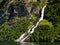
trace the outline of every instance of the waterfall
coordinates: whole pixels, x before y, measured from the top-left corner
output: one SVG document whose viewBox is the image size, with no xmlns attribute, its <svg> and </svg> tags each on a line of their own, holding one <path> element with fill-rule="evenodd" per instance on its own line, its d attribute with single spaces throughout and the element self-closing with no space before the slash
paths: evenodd
<svg viewBox="0 0 60 45">
<path fill-rule="evenodd" d="M 41 14 L 41 16 L 37 22 L 37 23 L 32 26 L 27 32 L 27 33 L 22 34 L 21 37 L 14 41 L 19 42 L 24 42 L 24 41 L 29 35 L 33 33 L 35 28 L 38 26 L 39 22 L 43 20 L 44 14 L 44 9 L 46 8 L 46 4 L 42 9 Z"/>
</svg>

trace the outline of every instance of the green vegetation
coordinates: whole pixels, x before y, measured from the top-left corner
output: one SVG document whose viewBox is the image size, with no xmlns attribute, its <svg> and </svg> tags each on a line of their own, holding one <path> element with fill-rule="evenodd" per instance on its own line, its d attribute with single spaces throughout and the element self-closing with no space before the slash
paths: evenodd
<svg viewBox="0 0 60 45">
<path fill-rule="evenodd" d="M 40 2 L 33 2 L 33 6 L 37 6 L 35 7 L 39 6 Z"/>
<path fill-rule="evenodd" d="M 43 41 L 52 41 L 52 39 L 55 39 L 54 27 L 53 27 L 52 23 L 47 21 L 48 20 L 44 20 L 40 22 L 37 28 L 36 28 L 34 33 L 29 36 L 31 37 L 28 37 L 26 41 L 31 41 L 35 42 L 38 41 L 36 42 Z"/>
<path fill-rule="evenodd" d="M 27 24 L 25 23 L 22 24 L 20 21 L 22 20 L 20 19 L 18 19 L 16 23 L 12 26 L 9 26 L 8 23 L 6 23 L 1 26 L 0 27 L 0 41 L 6 40 L 7 41 L 13 41 L 19 37 L 21 37 L 19 36 L 27 31 Z"/>
<path fill-rule="evenodd" d="M 49 2 L 47 6 L 45 18 L 53 23 L 54 26 L 56 27 L 57 24 L 60 23 L 59 19 L 60 21 L 60 12 L 59 14 L 60 10 L 60 1 L 59 0 L 55 1 L 56 0 L 53 0 L 49 1 Z"/>
<path fill-rule="evenodd" d="M 0 4 L 2 1 L 4 0 L 0 0 Z"/>
<path fill-rule="evenodd" d="M 45 41 L 45 42 L 54 42 L 54 41 L 60 41 L 60 21 L 59 21 L 60 20 L 60 13 L 59 12 L 60 12 L 60 1 L 58 0 L 56 1 L 56 0 L 48 0 L 47 8 L 45 9 L 46 11 L 45 11 L 45 17 L 44 18 L 47 20 L 48 20 L 48 21 L 44 21 L 44 20 L 42 22 L 40 22 L 39 26 L 35 29 L 35 32 L 33 34 L 31 34 L 29 38 L 28 37 L 26 41 L 38 41 L 39 42 L 39 41 L 43 41 L 44 42 Z M 49 21 L 49 22 L 48 22 Z"/>
<path fill-rule="evenodd" d="M 28 31 L 28 29 L 32 26 L 34 21 L 35 21 L 37 17 L 32 15 L 31 14 L 31 19 L 25 18 L 27 17 L 15 18 L 15 20 L 11 21 L 13 22 L 6 22 L 2 25 L 0 27 L 0 41 L 13 41 L 18 38 L 24 33 Z M 14 24 L 10 26 L 10 23 L 14 22 L 13 21 L 15 21 L 15 24 Z"/>
<path fill-rule="evenodd" d="M 23 11 L 25 11 L 25 8 L 26 10 L 30 10 L 30 8 L 29 8 L 32 3 L 31 9 L 32 8 L 31 11 L 33 11 L 34 10 L 33 7 L 39 8 L 39 11 L 40 11 L 41 7 L 43 7 L 44 5 L 47 4 L 47 6 L 45 10 L 45 16 L 44 16 L 44 20 L 39 23 L 38 27 L 35 29 L 35 32 L 29 36 L 28 38 L 26 39 L 26 41 L 34 41 L 34 42 L 36 41 L 39 42 L 40 41 L 42 42 L 42 41 L 44 42 L 45 41 L 45 42 L 54 42 L 54 41 L 60 41 L 60 0 L 44 0 L 42 2 L 40 0 L 37 0 L 37 2 L 33 2 L 31 1 L 30 3 L 29 1 L 26 0 L 16 0 L 12 2 L 12 4 L 10 4 L 10 6 L 8 7 L 8 14 L 5 15 L 3 15 L 4 17 L 1 16 L 0 17 L 2 17 L 2 18 L 0 18 L 0 20 L 6 19 L 5 18 L 9 18 L 9 20 L 8 20 L 6 22 L 0 25 L 0 41 L 13 41 L 18 38 L 24 33 L 27 32 L 28 29 L 34 24 L 38 18 L 40 14 L 37 15 L 34 15 L 34 14 L 33 15 L 31 14 L 32 12 L 31 13 L 28 13 L 28 11 L 27 11 L 28 15 L 25 16 L 19 17 L 20 16 L 20 14 L 22 12 L 22 13 L 25 13 Z M 7 10 L 6 8 L 8 6 L 7 4 L 12 1 L 11 0 L 9 0 L 8 1 L 6 0 L 5 2 L 4 0 L 0 0 L 0 5 L 1 7 L 0 7 L 0 15 L 2 15 Z M 13 17 L 13 19 L 11 19 L 9 18 L 9 14 L 12 15 L 11 17 Z M 23 8 L 23 11 L 21 9 L 18 9 L 22 7 Z M 11 14 L 10 13 L 9 10 L 11 11 Z M 17 10 L 16 7 L 18 8 Z M 12 7 L 11 5 L 13 5 Z M 20 12 L 20 10 L 22 11 Z M 14 18 L 13 16 L 15 16 Z M 3 3 L 2 2 L 3 1 Z M 47 1 L 49 1 L 47 2 Z M 22 6 L 20 7 L 20 6 Z M 13 12 L 13 11 L 15 11 Z M 16 14 L 14 15 L 14 14 Z M 2 3 L 2 4 L 1 3 Z M 17 6 L 18 6 L 18 7 Z M 16 13 L 17 12 L 17 13 Z M 13 14 L 12 13 L 13 13 Z M 18 16 L 19 15 L 19 16 Z M 17 17 L 17 18 L 16 18 Z M 1 21 L 0 22 L 1 22 Z"/>
</svg>

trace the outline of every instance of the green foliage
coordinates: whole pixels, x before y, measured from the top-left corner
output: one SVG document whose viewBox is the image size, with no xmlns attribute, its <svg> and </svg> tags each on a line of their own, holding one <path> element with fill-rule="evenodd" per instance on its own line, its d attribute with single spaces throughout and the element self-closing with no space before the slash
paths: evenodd
<svg viewBox="0 0 60 45">
<path fill-rule="evenodd" d="M 50 0 L 48 4 L 46 9 L 46 13 L 45 18 L 52 22 L 55 27 L 57 23 L 60 23 L 60 20 L 59 22 L 60 18 L 60 12 L 59 14 L 60 10 L 60 1 L 59 0 L 55 1 L 56 0 Z"/>
<path fill-rule="evenodd" d="M 0 4 L 2 1 L 4 0 L 0 0 Z"/>
<path fill-rule="evenodd" d="M 56 39 L 54 40 L 59 41 L 60 41 L 60 24 L 57 24 L 55 28 L 53 29 L 55 29 Z"/>
<path fill-rule="evenodd" d="M 31 22 L 27 21 L 28 22 L 22 21 L 25 19 L 21 18 L 17 18 L 15 24 L 13 26 L 9 26 L 9 23 L 5 22 L 7 23 L 5 23 L 1 26 L 0 27 L 0 41 L 6 41 L 4 40 L 9 41 L 13 41 L 18 38 L 21 36 L 19 35 L 21 35 L 27 31 L 30 24 L 29 23 Z"/>
<path fill-rule="evenodd" d="M 19 37 L 20 35 L 24 33 L 24 30 L 22 29 L 20 25 L 19 26 L 17 22 L 14 26 L 11 27 L 7 24 L 6 23 L 1 26 L 0 27 L 0 41 L 13 41 Z M 23 31 L 22 32 L 22 30 L 23 30 Z"/>
<path fill-rule="evenodd" d="M 54 28 L 51 22 L 46 21 L 48 20 L 44 20 L 42 21 L 41 21 L 37 28 L 36 28 L 34 33 L 30 35 L 31 36 L 27 38 L 26 41 L 35 41 L 33 42 L 38 41 L 36 42 L 43 41 L 53 41 L 51 40 L 55 41 L 53 40 L 55 37 Z"/>
<path fill-rule="evenodd" d="M 16 19 L 14 20 L 13 21 L 9 23 L 10 22 L 7 22 L 0 26 L 0 41 L 13 41 L 18 38 L 24 33 L 28 31 L 27 30 L 33 25 L 33 23 L 36 19 L 36 17 L 34 16 L 30 16 L 33 18 L 29 19 L 25 17 L 18 18 L 14 18 Z M 13 23 L 10 27 L 10 23 L 11 23 L 14 22 L 16 23 L 14 25 Z"/>
<path fill-rule="evenodd" d="M 60 18 L 60 12 L 59 14 L 60 10 L 60 0 L 54 1 L 56 0 L 49 0 L 47 6 L 45 13 L 45 19 L 49 20 L 51 22 L 49 22 L 45 20 L 44 20 L 41 22 L 40 22 L 39 26 L 38 26 L 33 34 L 31 34 L 29 38 L 28 37 L 26 41 L 48 41 L 52 42 L 56 41 L 60 41 L 60 20 L 59 22 Z M 52 24 L 53 24 L 53 25 L 52 26 Z"/>
<path fill-rule="evenodd" d="M 59 22 L 60 18 L 60 12 L 59 14 L 60 10 L 60 0 L 55 1 L 57 0 L 50 0 L 48 1 L 49 3 L 48 2 L 46 10 L 45 15 L 45 19 L 50 20 L 48 21 L 52 22 L 53 26 L 54 24 L 54 28 L 55 32 L 54 30 L 55 36 L 55 41 L 60 41 L 60 25 L 59 27 L 60 23 L 60 20 Z"/>
<path fill-rule="evenodd" d="M 32 6 L 35 6 L 36 7 L 36 6 L 39 6 L 40 8 L 43 7 L 47 2 L 48 1 L 48 3 L 46 9 L 44 18 L 47 19 L 40 22 L 40 24 L 38 25 L 38 27 L 35 29 L 35 32 L 33 34 L 31 34 L 29 38 L 26 39 L 26 41 L 38 41 L 39 42 L 39 41 L 49 41 L 49 42 L 53 42 L 55 39 L 56 41 L 60 41 L 60 0 L 43 0 L 43 2 L 40 3 L 40 0 L 38 0 L 37 2 L 31 2 L 32 3 Z M 35 15 L 31 15 L 31 19 L 28 19 L 27 17 L 20 17 L 20 18 L 18 18 L 16 20 L 13 21 L 16 21 L 15 24 L 12 26 L 9 25 L 9 23 L 7 22 L 0 26 L 0 41 L 6 41 L 7 39 L 8 41 L 13 41 L 21 36 L 19 36 L 26 32 L 34 23 L 37 20 L 38 16 L 35 16 Z M 28 6 L 26 4 L 30 4 L 30 3 L 28 3 L 28 1 L 27 0 L 15 0 L 12 5 L 16 6 L 16 5 L 24 5 L 24 6 Z M 7 5 L 11 0 L 8 0 L 7 3 L 3 4 L 2 8 L 0 10 L 2 10 L 3 9 L 3 12 L 6 7 L 5 5 Z M 0 4 L 3 0 L 0 0 Z M 45 2 L 46 1 L 46 2 Z M 39 5 L 40 5 L 40 6 Z M 4 7 L 5 6 L 5 7 Z M 4 8 L 4 9 L 3 9 Z M 1 12 L 1 11 L 0 11 Z M 47 21 L 48 20 L 48 21 Z"/>
<path fill-rule="evenodd" d="M 39 6 L 40 2 L 33 2 L 33 6 Z"/>
</svg>

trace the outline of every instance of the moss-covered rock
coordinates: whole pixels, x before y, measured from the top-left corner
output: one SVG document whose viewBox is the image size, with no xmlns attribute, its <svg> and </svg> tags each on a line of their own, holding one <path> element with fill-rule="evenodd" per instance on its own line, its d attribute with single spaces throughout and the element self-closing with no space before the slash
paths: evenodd
<svg viewBox="0 0 60 45">
<path fill-rule="evenodd" d="M 0 0 L 0 4 L 2 1 L 4 0 Z"/>
</svg>

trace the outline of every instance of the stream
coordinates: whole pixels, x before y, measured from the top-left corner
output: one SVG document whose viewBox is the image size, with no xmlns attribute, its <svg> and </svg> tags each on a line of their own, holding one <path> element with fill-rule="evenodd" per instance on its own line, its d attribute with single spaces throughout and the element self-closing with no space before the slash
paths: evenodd
<svg viewBox="0 0 60 45">
<path fill-rule="evenodd" d="M 37 23 L 32 26 L 27 32 L 27 33 L 22 34 L 17 40 L 14 41 L 17 42 L 24 42 L 24 41 L 29 35 L 33 33 L 35 28 L 38 26 L 39 22 L 41 22 L 43 20 L 44 14 L 44 9 L 46 8 L 46 4 L 42 9 L 41 13 L 41 17 L 38 19 Z"/>
</svg>

